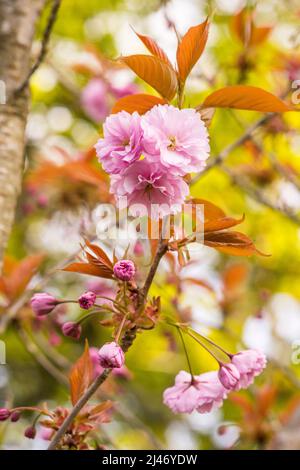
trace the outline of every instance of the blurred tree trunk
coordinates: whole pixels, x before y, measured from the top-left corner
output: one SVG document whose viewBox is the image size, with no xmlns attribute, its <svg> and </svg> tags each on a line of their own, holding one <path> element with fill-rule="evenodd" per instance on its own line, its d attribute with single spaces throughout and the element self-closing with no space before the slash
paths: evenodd
<svg viewBox="0 0 300 470">
<path fill-rule="evenodd" d="M 6 104 L 0 104 L 0 273 L 2 268 L 3 256 L 14 219 L 16 204 L 20 190 L 23 168 L 24 144 L 24 134 L 28 112 L 29 96 L 28 86 L 18 95 L 14 95 L 14 91 L 22 84 L 30 70 L 31 64 L 31 49 L 35 31 L 35 25 L 46 0 L 0 0 L 0 80 L 5 83 L 6 93 Z"/>
</svg>

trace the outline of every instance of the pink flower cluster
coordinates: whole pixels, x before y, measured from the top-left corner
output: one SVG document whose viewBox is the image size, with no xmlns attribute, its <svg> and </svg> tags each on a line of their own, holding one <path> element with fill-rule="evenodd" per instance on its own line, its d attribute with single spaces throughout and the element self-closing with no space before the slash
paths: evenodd
<svg viewBox="0 0 300 470">
<path fill-rule="evenodd" d="M 165 390 L 163 398 L 166 405 L 175 413 L 190 413 L 196 410 L 200 413 L 206 413 L 221 406 L 229 391 L 248 387 L 253 381 L 256 376 L 260 374 L 266 365 L 266 359 L 264 354 L 259 351 L 250 349 L 242 351 L 237 354 L 233 355 L 231 362 L 227 364 L 222 364 L 219 370 L 206 373 L 192 377 L 189 373 L 182 371 L 176 376 L 175 385 Z"/>
<path fill-rule="evenodd" d="M 189 187 L 182 177 L 192 172 L 198 172 L 204 169 L 209 153 L 209 147 L 208 134 L 205 126 L 198 113 L 193 109 L 179 109 L 169 105 L 157 105 L 141 117 L 136 111 L 132 114 L 122 111 L 107 118 L 103 127 L 104 135 L 95 146 L 98 157 L 105 171 L 111 175 L 111 191 L 116 198 L 127 197 L 129 207 L 135 204 L 143 205 L 149 213 L 152 204 L 164 206 L 160 214 L 156 212 L 155 218 L 179 211 L 186 197 L 189 193 Z M 135 210 L 141 215 L 141 208 Z"/>
</svg>

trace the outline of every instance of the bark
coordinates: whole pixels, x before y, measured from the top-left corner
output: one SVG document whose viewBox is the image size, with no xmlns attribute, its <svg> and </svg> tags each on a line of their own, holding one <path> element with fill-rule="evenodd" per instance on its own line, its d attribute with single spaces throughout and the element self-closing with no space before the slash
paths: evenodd
<svg viewBox="0 0 300 470">
<path fill-rule="evenodd" d="M 46 0 L 0 0 L 0 79 L 4 82 L 6 89 L 6 104 L 0 104 L 0 273 L 2 267 L 4 253 L 14 219 L 15 210 L 18 196 L 20 192 L 23 168 L 25 129 L 28 114 L 29 92 L 27 86 L 18 96 L 13 93 L 20 86 L 28 74 L 31 66 L 31 49 L 35 31 L 36 23 Z"/>
</svg>

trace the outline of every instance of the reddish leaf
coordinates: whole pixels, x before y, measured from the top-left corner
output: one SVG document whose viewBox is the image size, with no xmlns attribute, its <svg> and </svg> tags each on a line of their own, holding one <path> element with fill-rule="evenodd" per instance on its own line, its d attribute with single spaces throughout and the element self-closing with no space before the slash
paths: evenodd
<svg viewBox="0 0 300 470">
<path fill-rule="evenodd" d="M 38 254 L 29 256 L 19 261 L 9 258 L 5 258 L 4 276 L 0 278 L 0 290 L 5 293 L 10 300 L 13 300 L 20 296 L 24 291 L 27 285 L 37 270 L 44 258 L 44 255 Z"/>
<path fill-rule="evenodd" d="M 283 112 L 295 110 L 294 109 L 272 94 L 258 87 L 242 85 L 231 86 L 225 87 L 214 92 L 205 99 L 202 106 L 205 107 L 227 107 L 237 109 L 251 110 L 265 112 Z"/>
<path fill-rule="evenodd" d="M 244 7 L 238 14 L 234 16 L 231 25 L 232 29 L 240 40 L 245 46 L 256 46 L 260 44 L 265 41 L 273 27 L 259 27 L 255 26 L 253 19 L 253 15 Z"/>
<path fill-rule="evenodd" d="M 239 224 L 243 222 L 245 217 L 244 215 L 241 219 L 235 219 L 230 217 L 226 217 L 214 220 L 212 220 L 205 222 L 204 227 L 204 231 L 205 233 L 218 231 L 230 228 Z"/>
<path fill-rule="evenodd" d="M 187 201 L 187 203 L 203 205 L 204 215 L 204 220 L 206 221 L 218 219 L 226 217 L 225 212 L 217 206 L 209 201 L 199 198 L 194 198 Z"/>
<path fill-rule="evenodd" d="M 196 26 L 190 28 L 184 36 L 178 46 L 177 51 L 177 57 L 178 73 L 180 80 L 184 83 L 190 72 L 194 66 L 201 56 L 205 47 L 207 40 L 208 36 L 209 24 L 207 18 L 206 21 Z"/>
<path fill-rule="evenodd" d="M 65 271 L 74 272 L 96 276 L 105 278 L 112 279 L 113 275 L 113 267 L 112 263 L 108 257 L 105 253 L 98 245 L 92 244 L 87 240 L 85 240 L 86 245 L 90 252 L 85 249 L 84 250 L 87 260 L 87 262 L 79 262 L 71 263 L 61 270 Z"/>
<path fill-rule="evenodd" d="M 155 41 L 155 40 L 146 35 L 142 35 L 134 31 L 135 33 L 143 43 L 152 55 L 156 56 L 168 65 L 173 68 L 171 63 L 170 62 L 168 57 L 164 51 L 163 50 Z"/>
<path fill-rule="evenodd" d="M 137 112 L 141 115 L 145 113 L 150 110 L 153 106 L 158 105 L 162 105 L 168 103 L 163 99 L 152 95 L 146 94 L 137 94 L 133 95 L 126 96 L 118 100 L 115 104 L 112 109 L 112 113 L 117 113 L 123 110 L 129 113 Z"/>
<path fill-rule="evenodd" d="M 250 256 L 257 253 L 263 256 L 270 256 L 264 254 L 257 250 L 253 242 L 245 235 L 239 232 L 231 231 L 227 231 L 223 232 L 213 232 L 205 234 L 204 239 L 204 244 L 214 248 L 221 252 L 237 256 Z"/>
<path fill-rule="evenodd" d="M 83 354 L 72 367 L 69 378 L 71 391 L 71 399 L 73 406 L 75 405 L 88 388 L 91 383 L 93 379 L 93 365 L 90 357 L 88 341 L 86 339 L 85 345 L 85 349 Z"/>
<path fill-rule="evenodd" d="M 89 413 L 90 416 L 95 416 L 100 414 L 111 409 L 114 405 L 112 401 L 108 400 L 98 405 L 97 405 L 90 410 Z"/>
<path fill-rule="evenodd" d="M 88 248 L 96 255 L 98 260 L 99 260 L 109 268 L 112 269 L 113 266 L 112 263 L 104 251 L 97 245 L 91 243 L 86 239 L 85 238 L 85 242 Z"/>
<path fill-rule="evenodd" d="M 173 68 L 156 56 L 142 55 L 132 55 L 123 57 L 119 58 L 123 62 L 141 78 L 156 90 L 160 95 L 170 101 L 175 95 L 177 88 L 177 75 Z"/>
<path fill-rule="evenodd" d="M 246 277 L 248 272 L 247 266 L 244 264 L 239 263 L 235 263 L 226 268 L 224 272 L 223 273 L 223 278 L 224 290 L 226 294 L 231 293 L 231 292 L 236 290 L 242 284 Z"/>
<path fill-rule="evenodd" d="M 99 266 L 100 267 L 91 264 L 85 263 L 72 263 L 61 270 L 71 272 L 73 272 L 95 276 L 111 279 L 112 278 L 112 274 L 108 272 L 104 269 Z"/>
</svg>

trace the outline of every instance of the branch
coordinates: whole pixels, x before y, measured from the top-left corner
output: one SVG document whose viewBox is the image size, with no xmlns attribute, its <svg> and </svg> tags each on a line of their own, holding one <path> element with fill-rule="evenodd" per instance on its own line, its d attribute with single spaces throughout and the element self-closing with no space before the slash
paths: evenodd
<svg viewBox="0 0 300 470">
<path fill-rule="evenodd" d="M 300 220 L 299 216 L 288 209 L 283 207 L 281 207 L 269 200 L 261 191 L 248 181 L 248 179 L 242 175 L 235 174 L 232 170 L 222 164 L 219 168 L 227 174 L 233 183 L 243 189 L 251 198 L 255 200 L 259 203 L 275 211 L 280 213 L 295 223 L 300 225 Z"/>
<path fill-rule="evenodd" d="M 234 150 L 244 143 L 251 135 L 254 131 L 267 122 L 276 114 L 274 113 L 269 113 L 264 116 L 257 121 L 253 124 L 235 141 L 223 149 L 221 152 L 211 159 L 209 163 L 202 172 L 195 176 L 191 181 L 191 185 L 192 185 L 199 181 L 202 177 L 205 174 L 211 169 L 217 165 L 223 162 L 226 157 Z"/>
<path fill-rule="evenodd" d="M 105 369 L 103 373 L 95 379 L 95 380 L 76 404 L 70 413 L 56 433 L 47 450 L 54 450 L 57 446 L 62 438 L 69 428 L 76 417 L 89 400 L 106 379 L 109 375 L 112 369 Z"/>
<path fill-rule="evenodd" d="M 47 48 L 50 38 L 53 27 L 56 20 L 59 8 L 61 4 L 61 0 L 52 0 L 53 4 L 51 9 L 46 27 L 44 31 L 42 40 L 41 49 L 37 59 L 35 63 L 30 70 L 27 76 L 19 87 L 15 90 L 14 95 L 22 93 L 29 83 L 30 79 L 39 67 L 43 61 L 45 57 L 47 52 Z"/>
<path fill-rule="evenodd" d="M 87 390 L 81 397 L 56 433 L 47 450 L 54 450 L 58 445 L 61 439 L 67 431 L 76 417 L 98 389 L 105 381 L 113 369 L 105 369 L 101 375 L 97 377 Z M 167 245 L 165 241 L 161 239 L 158 246 L 153 262 L 151 266 L 142 290 L 140 299 L 141 305 L 140 309 L 144 307 L 147 296 L 149 290 L 156 272 L 161 259 L 167 250 Z M 121 346 L 125 353 L 132 344 L 136 335 L 136 327 L 124 333 Z"/>
</svg>

